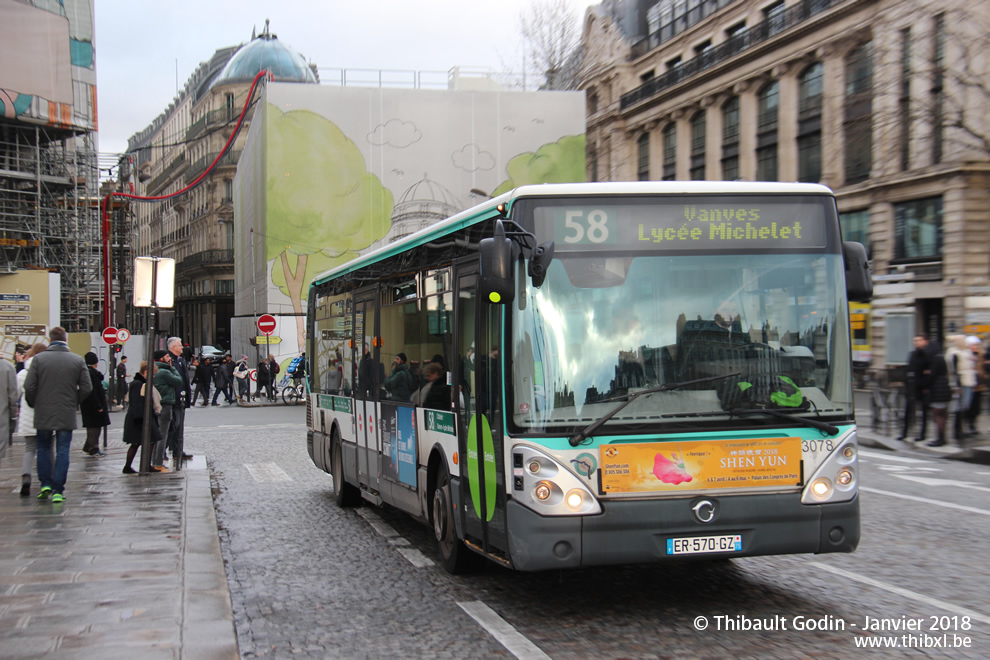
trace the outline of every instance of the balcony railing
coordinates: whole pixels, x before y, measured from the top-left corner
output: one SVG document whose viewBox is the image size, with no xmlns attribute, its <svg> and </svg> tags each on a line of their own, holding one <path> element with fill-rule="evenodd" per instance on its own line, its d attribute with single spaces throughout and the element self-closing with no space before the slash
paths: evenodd
<svg viewBox="0 0 990 660">
<path fill-rule="evenodd" d="M 215 249 L 199 252 L 191 255 L 183 259 L 178 265 L 178 269 L 181 270 L 205 266 L 220 265 L 233 265 L 234 261 L 234 250 L 230 249 Z"/>
<path fill-rule="evenodd" d="M 621 96 L 620 108 L 624 110 L 686 80 L 711 67 L 760 44 L 824 11 L 842 3 L 847 0 L 804 0 L 780 13 L 774 15 L 746 30 L 740 32 L 723 42 L 657 77 L 651 79 L 635 89 Z M 641 56 L 663 43 L 659 30 L 633 46 L 632 53 L 633 57 Z"/>
<path fill-rule="evenodd" d="M 176 171 L 185 166 L 186 162 L 184 152 L 175 158 L 161 173 L 150 181 L 147 187 L 148 193 L 154 193 L 166 183 Z"/>
<path fill-rule="evenodd" d="M 232 107 L 228 108 L 226 107 L 208 113 L 191 125 L 186 134 L 186 141 L 192 140 L 196 138 L 208 128 L 227 123 L 237 118 L 240 114 L 240 110 Z"/>
<path fill-rule="evenodd" d="M 189 184 L 205 171 L 209 166 L 217 157 L 217 151 L 199 159 L 186 171 L 185 178 L 185 183 Z M 242 151 L 240 150 L 232 150 L 227 152 L 217 165 L 218 167 L 231 166 L 236 166 Z"/>
</svg>

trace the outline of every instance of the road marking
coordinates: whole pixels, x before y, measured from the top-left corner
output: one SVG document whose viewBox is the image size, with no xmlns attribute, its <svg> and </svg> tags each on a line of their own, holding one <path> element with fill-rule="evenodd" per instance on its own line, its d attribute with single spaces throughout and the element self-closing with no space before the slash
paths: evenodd
<svg viewBox="0 0 990 660">
<path fill-rule="evenodd" d="M 357 509 L 357 514 L 367 521 L 370 526 L 412 564 L 418 568 L 425 568 L 435 566 L 434 562 L 417 549 L 410 547 L 409 541 L 403 537 L 392 527 L 372 511 L 365 509 Z"/>
<path fill-rule="evenodd" d="M 876 587 L 907 598 L 951 612 L 964 616 L 968 616 L 975 621 L 979 621 L 986 624 L 990 624 L 990 616 L 981 613 L 973 610 L 899 587 L 855 573 L 824 563 L 813 562 L 816 568 L 820 568 L 846 578 Z"/>
<path fill-rule="evenodd" d="M 246 469 L 257 482 L 264 483 L 287 481 L 292 481 L 291 477 L 275 463 L 270 462 L 266 463 L 250 464 L 245 464 Z"/>
<path fill-rule="evenodd" d="M 982 487 L 974 483 L 949 480 L 901 474 L 895 474 L 894 476 L 898 478 L 908 480 L 928 486 L 935 486 L 937 487 L 948 486 L 972 489 L 986 492 L 990 492 L 990 488 Z"/>
<path fill-rule="evenodd" d="M 947 508 L 950 508 L 978 514 L 990 516 L 990 510 L 981 509 L 973 507 L 921 497 L 866 487 L 860 486 L 859 490 L 882 495 L 930 504 Z"/>
<path fill-rule="evenodd" d="M 524 636 L 481 601 L 457 602 L 457 604 L 496 640 L 519 660 L 550 660 L 550 658 L 532 642 Z"/>
<path fill-rule="evenodd" d="M 880 460 L 880 459 L 898 462 L 917 464 L 920 463 L 932 463 L 928 460 L 920 459 L 898 456 L 882 452 L 876 452 L 860 449 L 859 454 L 866 457 Z"/>
</svg>

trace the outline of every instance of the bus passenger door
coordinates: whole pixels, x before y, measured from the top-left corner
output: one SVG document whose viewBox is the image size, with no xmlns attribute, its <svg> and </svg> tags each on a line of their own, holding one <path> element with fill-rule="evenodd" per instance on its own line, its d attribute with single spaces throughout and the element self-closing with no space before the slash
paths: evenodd
<svg viewBox="0 0 990 660">
<path fill-rule="evenodd" d="M 458 509 L 466 541 L 490 554 L 509 560 L 505 513 L 506 499 L 502 412 L 502 386 L 500 349 L 501 307 L 484 303 L 477 297 L 478 277 L 476 264 L 469 264 L 459 269 L 457 279 L 455 326 L 455 346 L 460 357 L 458 381 L 462 396 L 458 397 L 458 442 L 461 472 Z"/>
<path fill-rule="evenodd" d="M 357 459 L 359 484 L 373 491 L 378 491 L 379 458 L 376 405 L 378 391 L 381 386 L 382 373 L 376 329 L 376 287 L 354 294 L 354 335 L 356 358 L 356 371 L 354 388 L 357 428 Z"/>
</svg>

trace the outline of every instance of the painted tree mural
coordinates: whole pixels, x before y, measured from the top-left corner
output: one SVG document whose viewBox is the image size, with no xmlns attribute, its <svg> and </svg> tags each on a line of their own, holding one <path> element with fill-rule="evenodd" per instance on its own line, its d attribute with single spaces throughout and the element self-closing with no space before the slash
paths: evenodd
<svg viewBox="0 0 990 660">
<path fill-rule="evenodd" d="M 555 142 L 543 145 L 535 152 L 522 153 L 510 160 L 506 168 L 509 179 L 505 181 L 492 193 L 493 197 L 502 194 L 522 185 L 549 183 L 569 183 L 585 181 L 585 150 L 586 140 L 584 134 L 573 136 L 566 136 Z"/>
<path fill-rule="evenodd" d="M 273 261 L 272 281 L 291 299 L 294 313 L 305 314 L 303 302 L 308 285 L 317 274 L 356 258 L 360 252 L 385 236 L 390 226 L 393 197 L 376 176 L 367 171 L 365 160 L 357 146 L 331 121 L 309 110 L 283 112 L 269 104 L 265 129 L 268 133 L 267 146 L 267 261 Z M 304 346 L 304 316 L 297 316 L 298 346 Z"/>
</svg>

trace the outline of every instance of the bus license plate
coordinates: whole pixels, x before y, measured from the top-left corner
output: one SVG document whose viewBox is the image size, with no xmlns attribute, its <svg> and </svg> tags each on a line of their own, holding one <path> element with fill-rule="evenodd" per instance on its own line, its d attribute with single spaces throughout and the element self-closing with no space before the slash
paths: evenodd
<svg viewBox="0 0 990 660">
<path fill-rule="evenodd" d="M 689 537 L 685 538 L 672 538 L 667 540 L 667 555 L 697 554 L 742 551 L 741 535 L 725 535 L 723 536 Z"/>
</svg>

